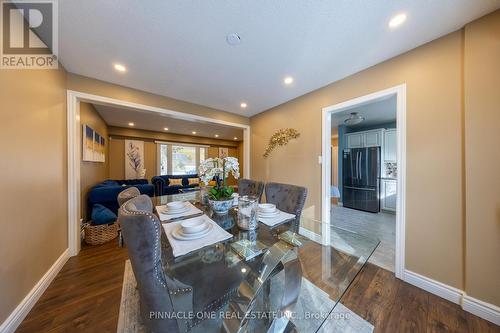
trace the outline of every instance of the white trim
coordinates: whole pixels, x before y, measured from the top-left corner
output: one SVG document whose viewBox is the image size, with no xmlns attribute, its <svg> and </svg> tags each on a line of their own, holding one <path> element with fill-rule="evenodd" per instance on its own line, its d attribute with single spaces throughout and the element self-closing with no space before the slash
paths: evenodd
<svg viewBox="0 0 500 333">
<path fill-rule="evenodd" d="M 404 281 L 435 295 L 461 306 L 463 310 L 477 316 L 494 324 L 500 326 L 500 307 L 474 298 L 470 296 L 466 295 L 465 291 L 456 288 L 432 279 L 411 271 L 405 269 L 404 276 Z"/>
<path fill-rule="evenodd" d="M 496 325 L 500 326 L 500 307 L 494 305 L 474 298 L 469 296 L 464 293 L 462 304 L 462 308 L 466 311 L 488 321 L 492 322 Z"/>
<path fill-rule="evenodd" d="M 80 154 L 81 140 L 78 134 L 80 133 L 80 117 L 79 104 L 81 101 L 111 106 L 158 113 L 189 121 L 195 121 L 215 124 L 243 129 L 243 148 L 244 152 L 243 159 L 243 177 L 250 178 L 250 127 L 249 125 L 220 120 L 192 114 L 180 112 L 158 107 L 130 102 L 107 97 L 69 90 L 67 92 L 67 130 L 68 136 L 67 140 L 68 150 L 68 244 L 70 256 L 77 255 L 80 249 L 80 232 L 78 224 L 80 212 Z"/>
<path fill-rule="evenodd" d="M 0 333 L 13 333 L 18 327 L 39 299 L 62 268 L 69 258 L 69 252 L 67 248 L 61 255 L 32 289 L 18 305 L 4 322 L 0 325 Z"/>
<path fill-rule="evenodd" d="M 315 233 L 303 227 L 299 227 L 299 234 L 300 234 L 320 244 L 321 244 L 322 240 L 322 239 L 321 235 Z"/>
<path fill-rule="evenodd" d="M 80 110 L 79 103 L 76 96 L 69 90 L 67 93 L 67 131 L 68 141 L 67 145 L 68 157 L 68 247 L 70 256 L 74 256 L 78 254 L 80 250 L 80 229 L 77 224 L 80 219 L 80 161 L 81 139 L 78 133 L 80 133 Z"/>
<path fill-rule="evenodd" d="M 424 290 L 447 300 L 456 304 L 460 304 L 462 299 L 463 291 L 419 274 L 405 269 L 404 276 L 404 281 L 415 286 Z"/>
<path fill-rule="evenodd" d="M 334 111 L 327 108 L 323 108 L 322 117 L 322 155 L 320 159 L 321 160 L 322 174 L 322 182 L 321 186 L 322 196 L 321 195 L 322 200 L 321 204 L 322 210 L 322 216 L 321 220 L 325 223 L 322 222 L 321 243 L 327 247 L 330 243 L 330 233 L 331 187 L 331 144 L 331 115 Z"/>
<path fill-rule="evenodd" d="M 155 140 L 154 143 L 157 144 L 173 145 L 180 146 L 199 147 L 205 148 L 209 148 L 210 146 L 211 145 L 197 144 L 187 143 L 168 141 L 161 141 Z"/>
<path fill-rule="evenodd" d="M 328 246 L 330 239 L 330 216 L 331 200 L 330 195 L 331 173 L 331 153 L 330 149 L 331 141 L 331 114 L 341 112 L 354 106 L 360 106 L 385 97 L 396 94 L 397 100 L 398 162 L 398 172 L 396 225 L 396 249 L 395 272 L 396 277 L 402 279 L 404 274 L 405 260 L 405 211 L 406 193 L 405 189 L 406 181 L 406 84 L 402 84 L 397 86 L 329 106 L 322 109 L 322 211 L 322 221 L 325 222 L 322 231 L 322 243 Z"/>
<path fill-rule="evenodd" d="M 397 165 L 398 169 L 397 182 L 396 222 L 395 253 L 395 276 L 401 279 L 404 273 L 405 267 L 405 240 L 406 205 L 406 138 L 407 134 L 406 125 L 406 84 L 396 87 L 397 95 L 397 117 L 396 121 L 397 139 Z"/>
</svg>

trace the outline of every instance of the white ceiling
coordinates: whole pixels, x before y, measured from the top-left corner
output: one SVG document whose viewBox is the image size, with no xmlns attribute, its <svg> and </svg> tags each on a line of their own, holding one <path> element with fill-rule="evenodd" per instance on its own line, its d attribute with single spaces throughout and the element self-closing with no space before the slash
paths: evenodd
<svg viewBox="0 0 500 333">
<path fill-rule="evenodd" d="M 147 1 L 127 0 L 65 0 L 59 2 L 59 58 L 68 71 L 90 77 L 248 116 L 258 113 L 402 53 L 460 28 L 468 22 L 500 7 L 500 1 L 494 0 L 371 0 L 334 0 L 326 1 L 282 0 L 222 0 L 214 1 L 192 0 L 151 0 Z M 394 14 L 405 12 L 408 18 L 406 23 L 394 30 L 388 29 L 388 22 Z M 242 38 L 241 45 L 229 46 L 225 40 L 226 34 L 237 32 Z M 125 75 L 111 69 L 114 62 L 123 63 L 129 69 Z M 284 86 L 283 79 L 288 74 L 296 79 L 291 86 Z M 238 107 L 243 100 L 249 104 L 245 110 Z"/>
<path fill-rule="evenodd" d="M 241 129 L 219 125 L 212 123 L 190 121 L 178 119 L 165 115 L 161 115 L 157 113 L 131 109 L 110 107 L 110 106 L 99 105 L 93 104 L 97 111 L 108 125 L 120 127 L 131 127 L 127 124 L 131 121 L 135 125 L 131 128 L 160 132 L 188 135 L 193 136 L 192 131 L 197 131 L 195 136 L 234 141 L 241 141 L 243 133 Z M 163 130 L 166 127 L 170 129 L 167 131 Z M 215 138 L 216 133 L 219 137 Z M 234 137 L 238 138 L 235 140 Z"/>
<path fill-rule="evenodd" d="M 365 118 L 364 121 L 356 125 L 347 126 L 350 128 L 357 128 L 377 125 L 396 121 L 396 114 L 397 108 L 396 95 L 376 101 L 360 106 L 348 109 L 338 113 L 334 113 L 332 116 L 332 129 L 344 124 L 344 120 L 347 119 L 352 112 L 358 112 L 359 115 Z"/>
</svg>

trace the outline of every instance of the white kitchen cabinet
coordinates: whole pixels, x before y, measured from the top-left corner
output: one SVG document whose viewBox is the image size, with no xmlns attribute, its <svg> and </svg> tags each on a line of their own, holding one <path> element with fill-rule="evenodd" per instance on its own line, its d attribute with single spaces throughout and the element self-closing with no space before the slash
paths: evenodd
<svg viewBox="0 0 500 333">
<path fill-rule="evenodd" d="M 384 138 L 383 161 L 385 162 L 389 162 L 393 163 L 397 162 L 397 130 L 395 129 L 387 129 L 384 133 Z"/>
<path fill-rule="evenodd" d="M 382 146 L 383 128 L 379 130 L 374 130 L 359 132 L 352 133 L 348 133 L 345 135 L 347 143 L 347 148 L 358 148 L 369 147 Z"/>
<path fill-rule="evenodd" d="M 381 184 L 381 209 L 387 211 L 396 212 L 397 194 L 397 181 L 392 179 L 382 179 Z"/>
<path fill-rule="evenodd" d="M 346 134 L 347 140 L 347 148 L 360 148 L 364 147 L 364 134 L 361 132 L 359 133 Z"/>
<path fill-rule="evenodd" d="M 382 135 L 383 131 L 382 130 L 379 130 L 375 131 L 369 131 L 364 133 L 364 147 L 372 147 L 381 146 L 382 144 Z"/>
</svg>

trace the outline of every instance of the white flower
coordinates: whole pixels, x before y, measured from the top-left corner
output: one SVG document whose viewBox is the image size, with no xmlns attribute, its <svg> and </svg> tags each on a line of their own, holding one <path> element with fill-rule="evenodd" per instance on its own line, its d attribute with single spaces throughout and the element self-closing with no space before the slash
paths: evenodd
<svg viewBox="0 0 500 333">
<path fill-rule="evenodd" d="M 237 159 L 233 157 L 227 157 L 223 159 L 217 158 L 209 158 L 200 163 L 199 170 L 199 175 L 201 180 L 206 184 L 207 184 L 216 176 L 226 179 L 231 173 L 234 178 L 238 179 L 240 175 L 239 170 L 239 163 Z M 222 174 L 224 171 L 224 175 Z"/>
</svg>

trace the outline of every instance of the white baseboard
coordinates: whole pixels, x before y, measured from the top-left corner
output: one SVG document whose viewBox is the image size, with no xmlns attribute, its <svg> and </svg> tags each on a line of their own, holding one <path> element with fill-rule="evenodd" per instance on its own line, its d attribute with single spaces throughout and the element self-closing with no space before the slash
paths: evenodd
<svg viewBox="0 0 500 333">
<path fill-rule="evenodd" d="M 499 326 L 500 326 L 500 307 L 487 303 L 464 294 L 462 304 L 462 308 L 466 311 L 491 322 Z"/>
<path fill-rule="evenodd" d="M 322 240 L 322 239 L 321 235 L 315 233 L 305 228 L 301 227 L 299 229 L 299 234 L 300 234 L 320 244 L 321 244 Z"/>
<path fill-rule="evenodd" d="M 37 283 L 21 302 L 0 326 L 0 333 L 13 333 L 21 323 L 59 272 L 69 258 L 69 251 L 67 248 L 51 267 Z"/>
<path fill-rule="evenodd" d="M 463 291 L 440 282 L 411 271 L 405 269 L 404 274 L 404 281 L 415 286 L 427 291 L 433 294 L 457 304 L 461 304 L 462 297 L 463 295 Z"/>
<path fill-rule="evenodd" d="M 500 307 L 482 301 L 469 296 L 462 290 L 450 286 L 440 282 L 411 271 L 405 269 L 404 274 L 404 281 L 456 304 L 460 304 L 463 310 L 500 326 Z"/>
</svg>

